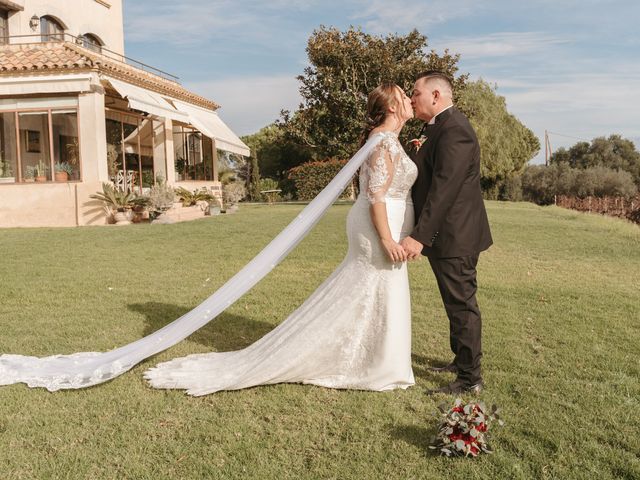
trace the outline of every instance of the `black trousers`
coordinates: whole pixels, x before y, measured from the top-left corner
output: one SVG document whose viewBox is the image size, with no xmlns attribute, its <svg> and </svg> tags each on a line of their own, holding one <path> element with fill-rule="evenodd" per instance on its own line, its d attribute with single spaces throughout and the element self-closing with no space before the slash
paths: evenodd
<svg viewBox="0 0 640 480">
<path fill-rule="evenodd" d="M 454 362 L 458 370 L 458 378 L 466 383 L 475 384 L 481 380 L 481 359 L 482 355 L 481 338 L 481 316 L 476 297 L 477 286 L 476 271 L 479 254 L 469 256 L 449 258 L 428 258 L 436 279 L 449 321 L 450 329 L 450 346 L 454 356 Z"/>
</svg>

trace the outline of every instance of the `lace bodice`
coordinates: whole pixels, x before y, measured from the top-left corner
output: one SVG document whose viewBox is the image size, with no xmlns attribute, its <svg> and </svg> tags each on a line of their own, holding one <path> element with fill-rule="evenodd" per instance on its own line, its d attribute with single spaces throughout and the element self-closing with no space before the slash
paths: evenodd
<svg viewBox="0 0 640 480">
<path fill-rule="evenodd" d="M 374 148 L 360 170 L 359 182 L 361 195 L 365 195 L 370 204 L 379 203 L 385 203 L 386 199 L 410 200 L 410 190 L 417 176 L 417 168 L 406 154 L 400 143 L 396 134 L 392 132 L 380 132 L 375 134 L 384 137 Z"/>
</svg>

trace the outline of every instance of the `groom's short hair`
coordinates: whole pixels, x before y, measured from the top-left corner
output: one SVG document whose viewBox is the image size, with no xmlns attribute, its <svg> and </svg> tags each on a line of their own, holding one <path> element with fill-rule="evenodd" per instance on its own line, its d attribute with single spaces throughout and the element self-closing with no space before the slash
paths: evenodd
<svg viewBox="0 0 640 480">
<path fill-rule="evenodd" d="M 422 72 L 417 76 L 416 80 L 423 79 L 427 79 L 436 78 L 440 79 L 444 81 L 453 89 L 453 83 L 450 77 L 445 73 L 441 71 L 437 70 L 428 70 Z"/>
<path fill-rule="evenodd" d="M 441 81 L 449 88 L 451 93 L 453 92 L 453 83 L 450 77 L 445 73 L 441 71 L 435 70 L 422 71 L 417 77 L 416 81 L 423 79 L 426 81 L 432 80 L 432 79 Z"/>
</svg>

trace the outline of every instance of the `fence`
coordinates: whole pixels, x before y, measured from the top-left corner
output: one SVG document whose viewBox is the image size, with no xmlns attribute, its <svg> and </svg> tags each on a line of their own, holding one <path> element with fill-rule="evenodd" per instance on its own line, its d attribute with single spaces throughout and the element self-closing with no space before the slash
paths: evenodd
<svg viewBox="0 0 640 480">
<path fill-rule="evenodd" d="M 591 213 L 595 213 L 627 219 L 635 223 L 640 224 L 640 193 L 631 199 L 626 199 L 622 197 L 591 197 L 582 198 L 567 196 L 556 196 L 556 205 L 565 208 Z"/>
</svg>

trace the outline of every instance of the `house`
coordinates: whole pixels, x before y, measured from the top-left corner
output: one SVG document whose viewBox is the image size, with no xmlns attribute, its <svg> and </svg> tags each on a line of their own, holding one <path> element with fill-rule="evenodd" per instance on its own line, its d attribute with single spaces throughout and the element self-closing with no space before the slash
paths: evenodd
<svg viewBox="0 0 640 480">
<path fill-rule="evenodd" d="M 112 181 L 122 188 L 143 191 L 162 178 L 170 184 L 192 190 L 204 187 L 219 193 L 217 149 L 247 156 L 250 149 L 225 125 L 216 112 L 219 105 L 184 88 L 176 77 L 125 56 L 122 0 L 0 0 L 0 227 L 37 226 L 65 226 L 105 224 L 105 214 L 88 196 L 100 190 L 102 182 Z"/>
</svg>

